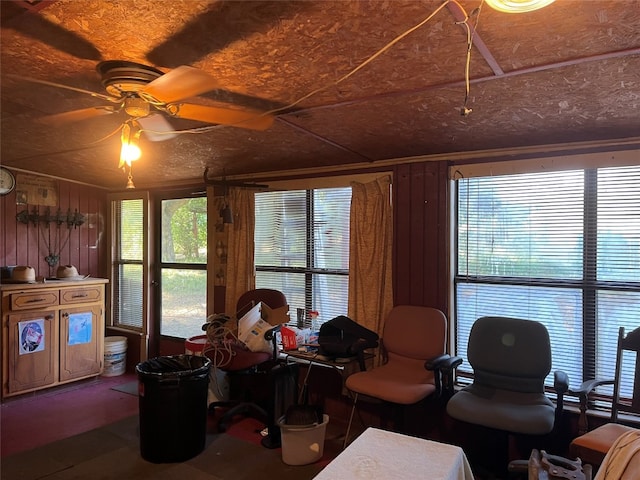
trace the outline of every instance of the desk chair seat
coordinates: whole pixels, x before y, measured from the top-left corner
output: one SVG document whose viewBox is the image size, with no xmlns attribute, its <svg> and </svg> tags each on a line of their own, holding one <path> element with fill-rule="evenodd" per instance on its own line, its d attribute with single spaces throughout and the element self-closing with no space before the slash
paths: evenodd
<svg viewBox="0 0 640 480">
<path fill-rule="evenodd" d="M 624 425 L 612 423 L 608 423 L 574 439 L 570 445 L 570 456 L 580 458 L 584 462 L 597 467 L 601 465 L 607 453 L 613 444 L 624 434 L 630 432 L 637 430 Z"/>
<path fill-rule="evenodd" d="M 416 403 L 430 395 L 436 391 L 433 371 L 427 371 L 424 367 L 425 360 L 406 358 L 389 353 L 389 362 L 367 372 L 360 372 L 347 377 L 347 387 L 352 391 L 389 402 L 399 404 L 408 405 Z"/>
<path fill-rule="evenodd" d="M 531 435 L 539 435 L 546 434 L 552 431 L 555 420 L 555 406 L 546 396 L 536 393 L 503 391 L 476 385 L 473 385 L 455 394 L 455 403 L 449 409 L 450 414 L 463 421 L 501 430 Z"/>
</svg>

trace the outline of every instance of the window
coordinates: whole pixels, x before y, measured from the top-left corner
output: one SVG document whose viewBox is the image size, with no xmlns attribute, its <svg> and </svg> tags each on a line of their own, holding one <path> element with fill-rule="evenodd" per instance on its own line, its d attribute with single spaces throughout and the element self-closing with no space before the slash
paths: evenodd
<svg viewBox="0 0 640 480">
<path fill-rule="evenodd" d="M 286 295 L 290 308 L 292 322 L 297 323 L 296 309 L 304 309 L 304 326 L 310 326 L 309 311 L 318 311 L 320 323 L 340 315 L 346 315 L 348 298 L 349 246 L 349 224 L 351 188 L 328 188 L 323 189 L 284 191 L 255 193 L 255 259 L 257 288 L 273 288 L 281 291 Z"/>
<path fill-rule="evenodd" d="M 147 252 L 146 245 L 146 216 L 147 202 L 146 198 L 120 198 L 116 196 L 111 199 L 112 230 L 113 234 L 112 242 L 114 254 L 110 275 L 112 287 L 112 293 L 113 325 L 144 332 L 146 328 L 145 319 L 146 306 L 145 281 L 145 264 Z"/>
<path fill-rule="evenodd" d="M 627 331 L 640 326 L 640 167 L 632 166 L 457 179 L 457 261 L 455 278 L 456 352 L 466 357 L 467 341 L 471 327 L 477 318 L 486 315 L 510 316 L 541 321 L 547 328 L 551 338 L 554 369 L 564 370 L 569 376 L 572 387 L 589 378 L 613 378 L 618 328 L 623 325 Z M 627 361 L 628 375 L 622 376 L 631 379 L 636 365 Z M 460 368 L 460 373 L 472 371 L 466 361 Z M 630 394 L 630 384 L 622 386 L 621 395 Z M 546 381 L 551 385 L 552 375 Z"/>
<path fill-rule="evenodd" d="M 202 324 L 206 321 L 207 261 L 207 204 L 206 197 L 180 198 L 165 199 L 160 202 L 161 214 L 161 318 L 160 331 L 161 335 L 182 338 L 189 338 L 201 331 Z"/>
</svg>

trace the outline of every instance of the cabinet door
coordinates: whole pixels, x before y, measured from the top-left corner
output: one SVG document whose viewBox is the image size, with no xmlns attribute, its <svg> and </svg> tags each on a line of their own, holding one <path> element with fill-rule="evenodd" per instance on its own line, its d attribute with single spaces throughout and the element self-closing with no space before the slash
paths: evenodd
<svg viewBox="0 0 640 480">
<path fill-rule="evenodd" d="M 64 309 L 60 311 L 60 382 L 93 375 L 100 373 L 103 359 L 103 333 L 102 312 L 101 305 Z"/>
<path fill-rule="evenodd" d="M 7 349 L 8 347 L 7 364 L 8 369 L 7 392 L 14 393 L 35 389 L 55 383 L 57 375 L 57 364 L 56 359 L 57 353 L 58 335 L 56 318 L 57 312 L 53 310 L 8 315 Z"/>
</svg>

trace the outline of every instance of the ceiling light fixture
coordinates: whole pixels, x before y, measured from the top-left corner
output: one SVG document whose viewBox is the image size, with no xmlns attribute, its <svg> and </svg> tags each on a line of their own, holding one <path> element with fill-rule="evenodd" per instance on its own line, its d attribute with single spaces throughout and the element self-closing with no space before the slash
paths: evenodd
<svg viewBox="0 0 640 480">
<path fill-rule="evenodd" d="M 505 13 L 521 13 L 530 12 L 548 6 L 556 0 L 485 0 L 490 7 L 498 11 Z"/>
<path fill-rule="evenodd" d="M 121 135 L 121 148 L 119 168 L 123 168 L 125 164 L 131 167 L 131 163 L 139 159 L 141 155 L 141 151 L 139 146 L 140 130 L 136 125 L 130 125 L 128 122 L 123 125 Z"/>
<path fill-rule="evenodd" d="M 121 135 L 121 146 L 120 159 L 118 168 L 121 168 L 126 171 L 125 165 L 129 166 L 127 189 L 135 188 L 132 176 L 132 163 L 139 159 L 141 155 L 141 151 L 139 146 L 139 142 L 141 131 L 139 125 L 135 122 L 127 122 L 123 125 Z"/>
</svg>

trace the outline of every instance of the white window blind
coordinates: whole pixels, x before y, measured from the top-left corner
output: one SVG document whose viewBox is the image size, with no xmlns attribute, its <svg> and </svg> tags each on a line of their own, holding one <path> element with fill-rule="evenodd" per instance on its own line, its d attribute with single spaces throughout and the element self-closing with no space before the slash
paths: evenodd
<svg viewBox="0 0 640 480">
<path fill-rule="evenodd" d="M 496 315 L 538 320 L 548 328 L 551 338 L 554 370 L 563 370 L 569 375 L 572 387 L 589 378 L 613 378 L 618 327 L 623 326 L 629 331 L 640 326 L 640 166 L 619 167 L 480 177 L 457 180 L 457 260 L 455 280 L 456 351 L 466 359 L 467 340 L 474 321 L 481 316 Z M 472 372 L 466 361 L 460 371 Z M 628 384 L 623 386 L 622 393 L 630 393 Z M 636 365 L 628 364 L 630 374 Z"/>
<path fill-rule="evenodd" d="M 349 219 L 351 196 L 351 188 L 327 188 L 323 189 L 281 191 L 256 193 L 255 200 L 255 250 L 256 286 L 260 288 L 272 288 L 282 291 L 287 298 L 290 308 L 292 324 L 297 324 L 297 308 L 304 310 L 303 327 L 312 326 L 308 311 L 319 311 L 318 321 L 323 322 L 340 315 L 346 315 L 348 296 L 349 241 Z"/>
<path fill-rule="evenodd" d="M 114 261 L 114 277 L 116 285 L 116 297 L 113 302 L 114 310 L 114 325 L 143 329 L 143 283 L 144 235 L 144 199 L 132 199 L 130 200 L 119 200 L 114 202 L 115 210 L 115 224 L 117 235 L 117 257 Z"/>
</svg>

